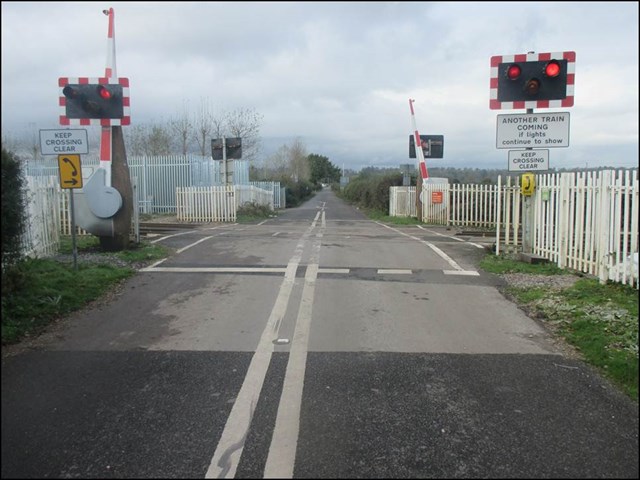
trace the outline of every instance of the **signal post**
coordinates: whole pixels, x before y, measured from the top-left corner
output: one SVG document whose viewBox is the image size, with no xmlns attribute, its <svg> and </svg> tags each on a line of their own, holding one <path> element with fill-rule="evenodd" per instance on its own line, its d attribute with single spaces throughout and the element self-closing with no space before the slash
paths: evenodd
<svg viewBox="0 0 640 480">
<path fill-rule="evenodd" d="M 124 250 L 128 248 L 133 207 L 133 195 L 122 130 L 122 126 L 130 124 L 130 111 L 129 82 L 128 78 L 117 78 L 115 62 L 115 42 L 114 9 L 110 8 L 101 12 L 109 17 L 107 61 L 104 77 L 61 77 L 58 81 L 59 90 L 60 125 L 100 126 L 102 130 L 100 150 L 100 168 L 93 172 L 78 196 L 77 222 L 82 228 L 99 237 L 102 250 L 108 251 Z"/>
<path fill-rule="evenodd" d="M 511 115 L 513 122 L 504 122 L 506 115 L 498 116 L 496 148 L 508 148 L 522 146 L 525 150 L 509 151 L 509 171 L 520 171 L 524 169 L 520 178 L 521 193 L 523 197 L 523 254 L 532 255 L 534 234 L 533 225 L 533 202 L 535 195 L 535 177 L 532 171 L 545 171 L 549 169 L 549 157 L 548 150 L 533 150 L 541 146 L 545 148 L 569 147 L 569 112 L 555 113 L 541 116 L 534 116 L 534 108 L 561 108 L 573 106 L 574 100 L 575 68 L 575 51 L 566 52 L 540 53 L 529 52 L 525 54 L 496 56 L 491 57 L 490 100 L 490 109 L 526 109 L 526 115 Z M 505 125 L 517 124 L 514 137 L 505 137 Z M 512 159 L 520 161 L 512 164 Z"/>
</svg>

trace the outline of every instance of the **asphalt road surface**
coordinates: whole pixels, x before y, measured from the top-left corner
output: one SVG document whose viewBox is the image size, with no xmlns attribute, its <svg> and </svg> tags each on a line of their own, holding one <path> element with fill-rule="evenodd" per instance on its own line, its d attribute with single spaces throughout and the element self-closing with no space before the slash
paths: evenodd
<svg viewBox="0 0 640 480">
<path fill-rule="evenodd" d="M 2 359 L 2 478 L 634 478 L 638 478 L 638 406 L 581 362 L 565 355 L 543 328 L 498 293 L 499 278 L 479 271 L 477 266 L 485 251 L 475 237 L 457 237 L 444 228 L 420 226 L 388 226 L 372 221 L 325 189 L 304 205 L 257 224 L 214 224 L 154 239 L 177 249 L 174 255 L 137 273 L 110 301 L 69 317 L 55 333 L 43 336 L 36 347 Z"/>
</svg>

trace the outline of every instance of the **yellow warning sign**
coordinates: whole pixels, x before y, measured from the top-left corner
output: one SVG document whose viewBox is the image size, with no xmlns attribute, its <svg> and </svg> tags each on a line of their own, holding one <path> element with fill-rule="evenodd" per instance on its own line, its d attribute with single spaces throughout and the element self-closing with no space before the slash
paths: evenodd
<svg viewBox="0 0 640 480">
<path fill-rule="evenodd" d="M 530 196 L 534 194 L 535 188 L 535 177 L 533 173 L 525 173 L 521 175 L 521 194 L 526 196 Z"/>
<path fill-rule="evenodd" d="M 81 168 L 81 159 L 79 154 L 67 154 L 63 155 L 58 155 L 59 172 L 61 189 L 71 189 L 82 188 L 83 182 Z"/>
</svg>

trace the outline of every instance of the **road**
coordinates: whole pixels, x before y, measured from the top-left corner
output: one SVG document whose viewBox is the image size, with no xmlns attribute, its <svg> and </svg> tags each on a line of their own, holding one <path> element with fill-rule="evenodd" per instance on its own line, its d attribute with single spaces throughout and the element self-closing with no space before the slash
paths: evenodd
<svg viewBox="0 0 640 480">
<path fill-rule="evenodd" d="M 499 278 L 477 270 L 485 251 L 475 238 L 455 237 L 443 227 L 387 226 L 369 219 L 325 189 L 304 205 L 257 224 L 212 224 L 154 239 L 178 250 L 170 257 L 139 272 L 110 301 L 71 316 L 55 334 L 43 337 L 38 347 L 2 359 L 2 478 L 508 478 L 638 478 L 638 407 L 583 363 L 565 355 L 545 330 L 498 293 Z"/>
</svg>

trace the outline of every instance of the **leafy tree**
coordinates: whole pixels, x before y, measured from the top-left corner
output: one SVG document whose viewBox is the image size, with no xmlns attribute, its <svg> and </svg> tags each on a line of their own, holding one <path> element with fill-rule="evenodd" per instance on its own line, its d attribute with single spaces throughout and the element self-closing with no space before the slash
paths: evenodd
<svg viewBox="0 0 640 480">
<path fill-rule="evenodd" d="M 316 154 L 308 154 L 308 160 L 310 167 L 310 181 L 315 184 L 326 183 L 339 182 L 341 174 L 340 169 L 332 164 L 327 157 Z"/>
</svg>

